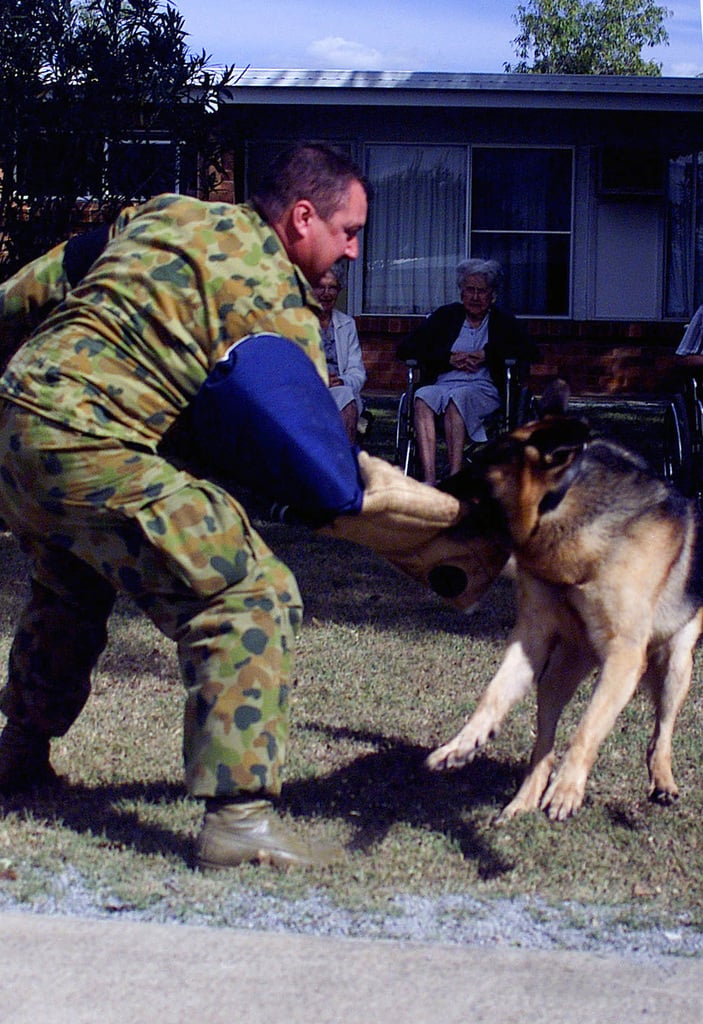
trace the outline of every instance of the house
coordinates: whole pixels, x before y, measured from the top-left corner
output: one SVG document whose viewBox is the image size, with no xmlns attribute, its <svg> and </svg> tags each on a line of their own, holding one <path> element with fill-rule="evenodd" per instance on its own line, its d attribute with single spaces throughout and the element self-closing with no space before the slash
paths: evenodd
<svg viewBox="0 0 703 1024">
<path fill-rule="evenodd" d="M 396 342 L 433 307 L 456 298 L 454 267 L 467 254 L 499 259 L 506 271 L 502 299 L 521 319 L 542 350 L 542 362 L 533 368 L 537 385 L 560 369 L 577 393 L 666 391 L 675 376 L 674 350 L 693 311 L 703 302 L 703 79 L 635 77 L 320 71 L 247 69 L 220 108 L 219 122 L 231 164 L 231 181 L 221 184 L 219 196 L 244 199 L 273 154 L 292 142 L 313 138 L 347 150 L 364 167 L 374 191 L 360 259 L 350 269 L 345 305 L 357 320 L 372 388 L 399 390 L 405 370 L 395 357 Z"/>
</svg>

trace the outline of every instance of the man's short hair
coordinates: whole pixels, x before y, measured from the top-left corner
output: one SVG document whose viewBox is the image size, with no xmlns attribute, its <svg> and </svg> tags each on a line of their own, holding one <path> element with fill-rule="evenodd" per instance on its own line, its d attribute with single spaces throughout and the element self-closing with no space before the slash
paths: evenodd
<svg viewBox="0 0 703 1024">
<path fill-rule="evenodd" d="M 265 177 L 251 197 L 251 201 L 267 221 L 274 222 L 297 201 L 307 198 L 314 206 L 319 216 L 327 221 L 344 203 L 350 186 L 355 180 L 360 183 L 368 195 L 369 187 L 361 170 L 349 157 L 328 146 L 312 143 L 303 143 L 286 150 L 275 159 Z"/>
</svg>

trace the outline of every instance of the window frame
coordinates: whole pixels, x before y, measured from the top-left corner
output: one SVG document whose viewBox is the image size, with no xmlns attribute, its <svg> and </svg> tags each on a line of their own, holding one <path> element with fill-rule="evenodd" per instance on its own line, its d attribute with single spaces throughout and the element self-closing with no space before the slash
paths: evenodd
<svg viewBox="0 0 703 1024">
<path fill-rule="evenodd" d="M 136 203 L 143 202 L 152 196 L 165 192 L 180 194 L 183 188 L 184 158 L 185 143 L 165 133 L 151 133 L 129 132 L 104 140 L 103 148 L 104 156 L 102 183 L 103 196 L 121 195 L 127 202 Z M 136 146 L 148 147 L 174 147 L 173 174 L 173 187 L 138 195 L 128 193 L 117 188 L 111 177 L 111 149 L 121 146 Z"/>
<path fill-rule="evenodd" d="M 515 237 L 565 238 L 567 251 L 565 266 L 565 310 L 556 312 L 539 312 L 516 309 L 518 316 L 535 316 L 545 319 L 562 319 L 571 317 L 573 306 L 576 153 L 573 145 L 528 144 L 516 145 L 508 143 L 451 143 L 447 145 L 437 143 L 393 142 L 374 140 L 363 145 L 363 166 L 367 171 L 370 163 L 369 154 L 372 149 L 384 147 L 435 149 L 459 148 L 465 150 L 466 156 L 465 162 L 464 203 L 465 207 L 464 258 L 472 255 L 472 241 L 482 233 L 495 235 L 501 233 Z M 473 230 L 474 174 L 474 156 L 477 150 L 542 151 L 561 151 L 569 154 L 570 164 L 568 207 L 568 229 L 562 230 L 546 229 L 515 229 L 502 231 Z M 364 316 L 403 315 L 392 310 L 364 309 L 364 285 L 363 274 L 367 261 L 373 258 L 373 254 L 368 255 L 365 241 L 364 254 L 355 272 L 357 284 L 355 295 L 358 299 L 358 312 Z M 454 301 L 456 296 L 450 296 L 446 301 Z"/>
</svg>

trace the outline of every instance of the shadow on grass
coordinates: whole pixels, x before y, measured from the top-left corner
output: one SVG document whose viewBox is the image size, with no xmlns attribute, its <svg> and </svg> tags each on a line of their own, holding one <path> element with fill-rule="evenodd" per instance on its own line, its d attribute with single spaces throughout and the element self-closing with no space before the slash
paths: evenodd
<svg viewBox="0 0 703 1024">
<path fill-rule="evenodd" d="M 403 823 L 417 829 L 443 834 L 459 848 L 464 858 L 475 861 L 480 878 L 495 878 L 512 870 L 514 865 L 501 856 L 470 821 L 470 809 L 488 804 L 502 806 L 516 787 L 519 768 L 480 756 L 468 768 L 449 774 L 427 772 L 423 764 L 427 749 L 376 734 L 310 724 L 305 727 L 323 734 L 330 739 L 370 743 L 378 748 L 325 775 L 314 779 L 292 779 L 285 784 L 280 807 L 297 819 L 322 818 L 343 820 L 352 830 L 350 849 L 370 853 L 382 842 L 393 825 Z M 91 786 L 63 781 L 60 785 L 41 788 L 25 795 L 0 799 L 0 818 L 10 813 L 26 814 L 28 819 L 69 828 L 77 834 L 92 837 L 114 848 L 128 847 L 141 855 L 166 855 L 193 864 L 193 838 L 147 820 L 148 815 L 123 804 L 176 804 L 186 797 L 180 784 L 165 781 L 124 783 Z"/>
<path fill-rule="evenodd" d="M 480 878 L 492 878 L 512 870 L 513 865 L 505 860 L 479 832 L 470 819 L 471 808 L 495 804 L 497 810 L 513 795 L 520 778 L 522 767 L 503 763 L 481 756 L 463 770 L 450 773 L 432 773 L 423 766 L 429 751 L 422 747 L 374 733 L 308 723 L 302 727 L 321 734 L 331 741 L 352 741 L 375 745 L 376 750 L 361 756 L 321 778 L 290 780 L 284 788 L 282 806 L 295 816 L 317 816 L 342 819 L 352 827 L 353 837 L 349 848 L 368 853 L 383 840 L 393 825 L 403 823 L 418 829 L 443 834 L 459 848 L 464 858 L 477 861 Z"/>
<path fill-rule="evenodd" d="M 148 783 L 140 782 L 91 786 L 61 780 L 59 784 L 38 788 L 30 792 L 12 797 L 0 798 L 0 817 L 13 812 L 20 815 L 24 813 L 33 821 L 42 821 L 50 825 L 60 824 L 80 835 L 92 836 L 110 846 L 127 847 L 141 854 L 171 855 L 190 862 L 192 858 L 192 839 L 146 820 L 138 811 L 119 805 L 123 803 L 171 804 L 179 802 L 186 796 L 180 784 L 163 781 Z"/>
</svg>

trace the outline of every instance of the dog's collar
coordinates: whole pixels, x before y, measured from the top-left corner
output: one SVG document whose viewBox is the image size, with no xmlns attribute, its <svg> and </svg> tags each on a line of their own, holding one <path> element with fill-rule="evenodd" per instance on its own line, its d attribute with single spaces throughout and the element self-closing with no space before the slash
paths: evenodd
<svg viewBox="0 0 703 1024">
<path fill-rule="evenodd" d="M 561 502 L 579 474 L 587 445 L 585 443 L 582 448 L 563 475 L 559 486 L 556 490 L 548 492 L 542 499 L 538 507 L 539 515 L 543 515 L 556 509 Z"/>
</svg>

